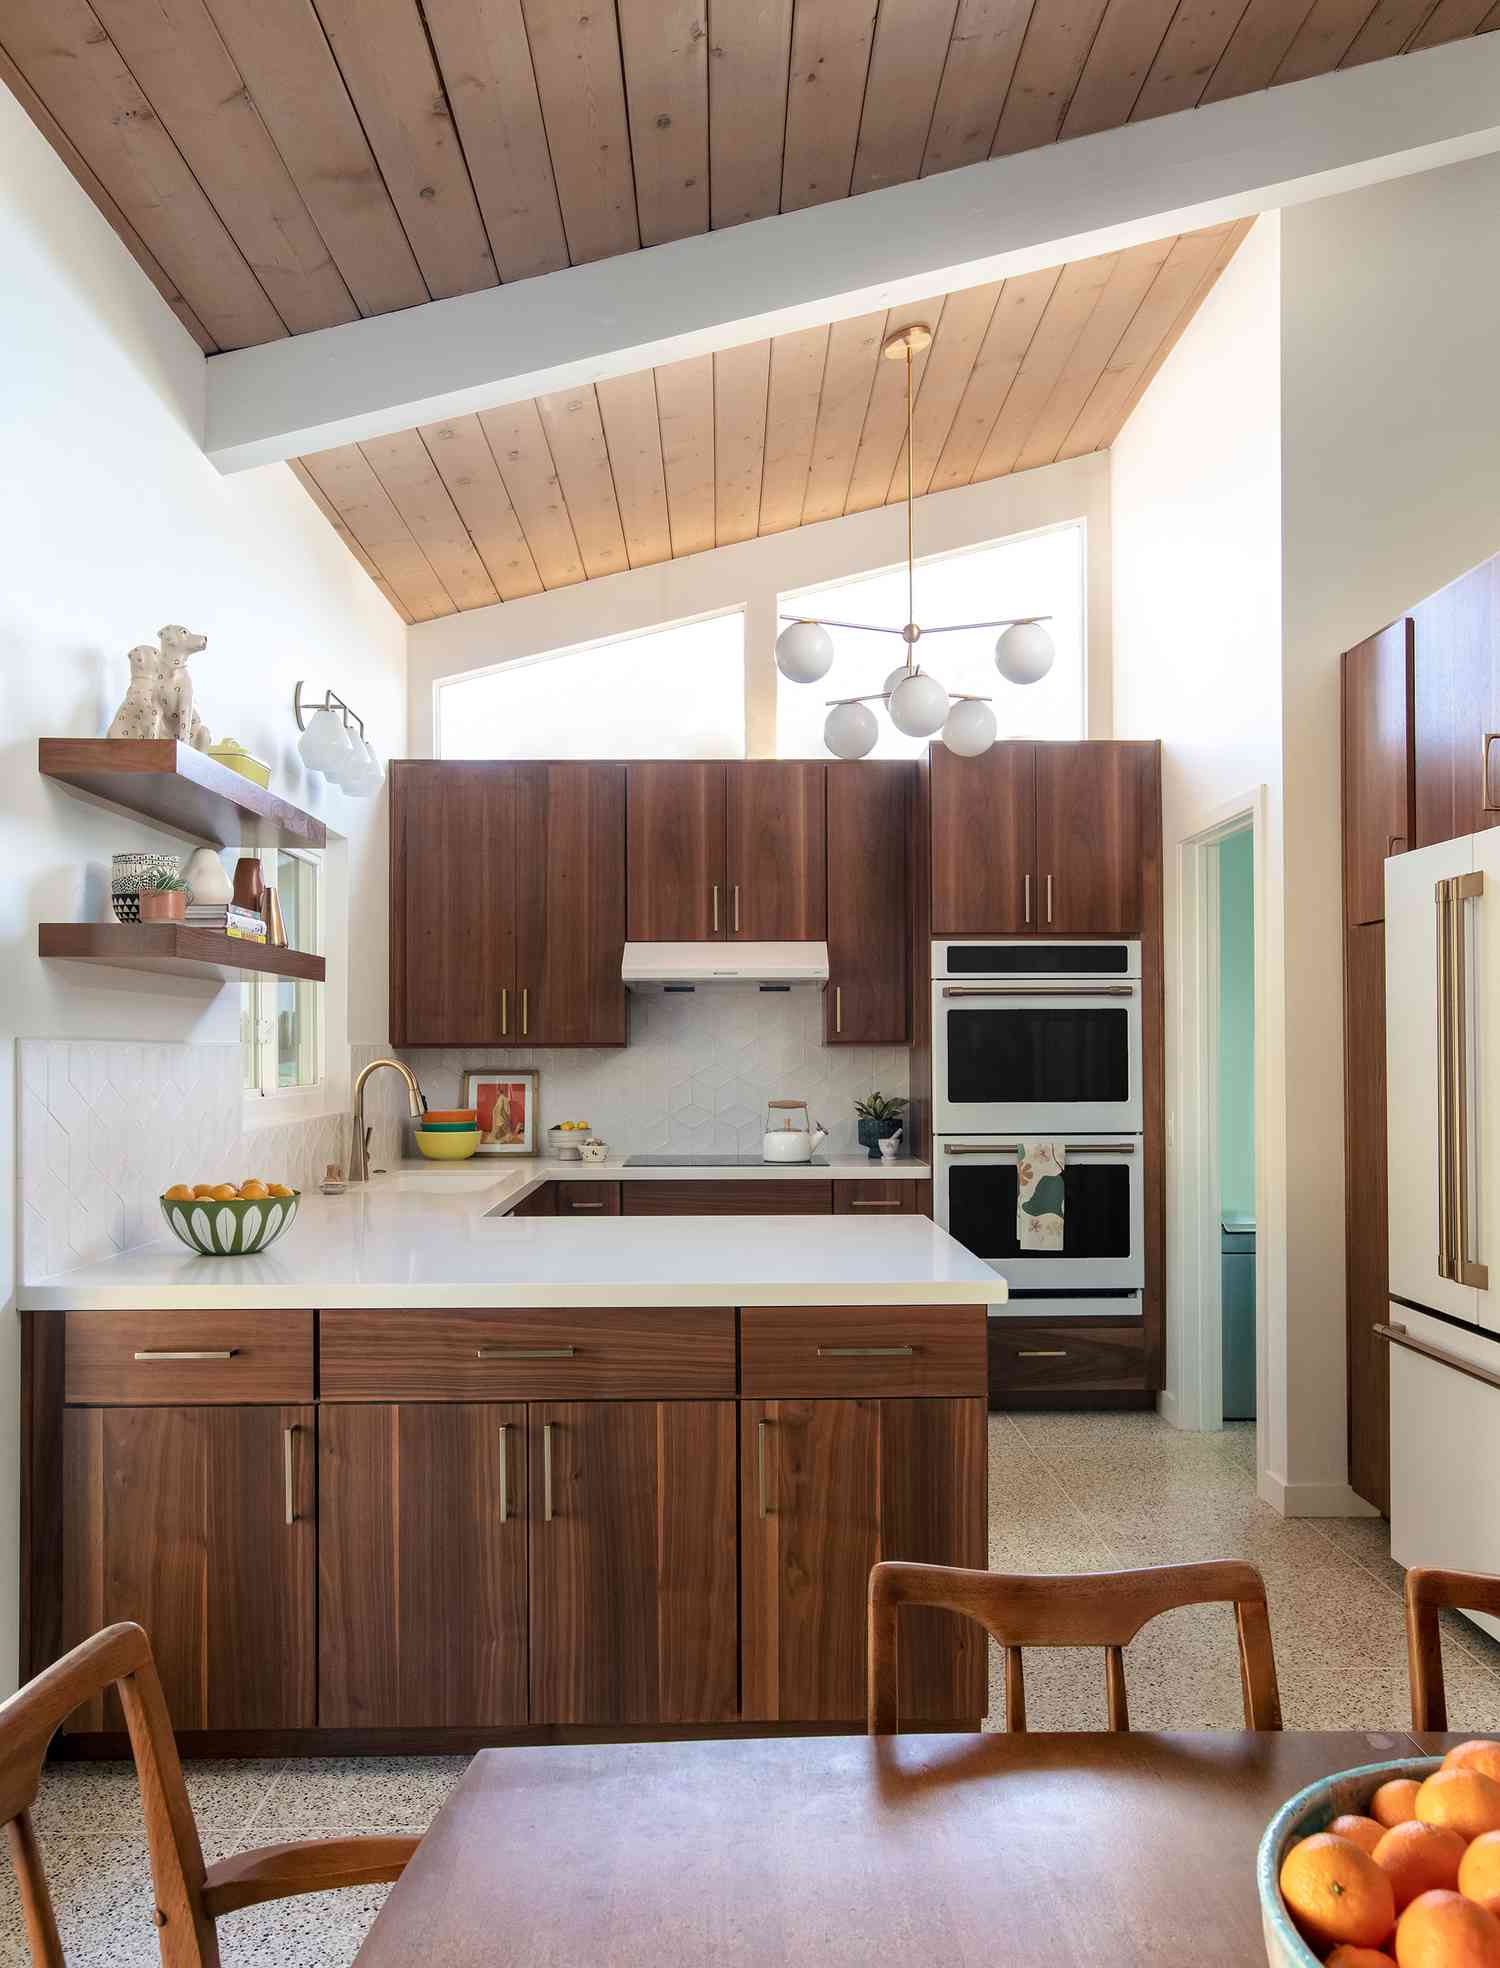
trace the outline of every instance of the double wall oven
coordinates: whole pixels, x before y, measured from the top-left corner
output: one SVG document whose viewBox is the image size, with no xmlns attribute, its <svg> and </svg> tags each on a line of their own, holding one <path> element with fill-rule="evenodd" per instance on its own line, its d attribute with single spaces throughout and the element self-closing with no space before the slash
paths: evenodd
<svg viewBox="0 0 1500 1968">
<path fill-rule="evenodd" d="M 933 946 L 932 991 L 934 1203 L 937 1222 L 1007 1280 L 1011 1298 L 992 1315 L 1025 1319 L 1090 1316 L 1122 1321 L 1140 1316 L 1144 1278 L 1143 1120 L 1140 944 L 1135 940 L 1067 942 L 1026 938 L 938 942 Z M 1063 1240 L 1058 1250 L 1021 1249 L 1017 1231 L 1017 1169 L 1023 1141 L 1055 1141 L 1063 1148 Z"/>
</svg>

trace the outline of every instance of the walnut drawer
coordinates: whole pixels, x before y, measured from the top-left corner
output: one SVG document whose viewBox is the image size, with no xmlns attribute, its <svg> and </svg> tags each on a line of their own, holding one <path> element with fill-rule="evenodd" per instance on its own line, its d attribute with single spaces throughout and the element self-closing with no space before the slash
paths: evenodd
<svg viewBox="0 0 1500 1968">
<path fill-rule="evenodd" d="M 1059 1325 L 1051 1327 L 1020 1326 L 996 1320 L 991 1325 L 989 1343 L 991 1393 L 1055 1388 L 1082 1391 L 1138 1391 L 1146 1389 L 1146 1336 L 1141 1325 L 1112 1327 Z"/>
<path fill-rule="evenodd" d="M 871 1216 L 916 1213 L 918 1183 L 908 1180 L 855 1179 L 838 1181 L 834 1185 L 834 1212 Z"/>
<path fill-rule="evenodd" d="M 269 1404 L 309 1402 L 314 1394 L 313 1313 L 300 1310 L 169 1310 L 65 1313 L 64 1400 L 74 1405 L 118 1405 Z"/>
<path fill-rule="evenodd" d="M 444 1400 L 734 1397 L 735 1391 L 734 1311 L 730 1308 L 685 1308 L 534 1310 L 504 1308 L 448 1310 L 324 1310 L 320 1322 L 320 1388 L 322 1400 Z"/>
<path fill-rule="evenodd" d="M 833 1186 L 830 1180 L 791 1179 L 782 1181 L 760 1180 L 699 1180 L 625 1181 L 622 1185 L 623 1214 L 629 1216 L 828 1214 L 833 1211 Z"/>
<path fill-rule="evenodd" d="M 977 1306 L 791 1307 L 746 1307 L 741 1314 L 741 1393 L 750 1398 L 801 1398 L 861 1396 L 976 1396 L 986 1392 L 986 1308 Z"/>
<path fill-rule="evenodd" d="M 576 1180 L 555 1182 L 553 1186 L 556 1192 L 556 1213 L 559 1217 L 576 1215 L 617 1216 L 621 1213 L 621 1185 L 617 1182 Z"/>
</svg>

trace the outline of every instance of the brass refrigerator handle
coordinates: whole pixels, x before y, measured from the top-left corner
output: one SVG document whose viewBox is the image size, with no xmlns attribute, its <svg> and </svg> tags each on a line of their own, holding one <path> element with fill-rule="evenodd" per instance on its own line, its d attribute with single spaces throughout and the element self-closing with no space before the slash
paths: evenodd
<svg viewBox="0 0 1500 1968">
<path fill-rule="evenodd" d="M 1481 770 L 1481 806 L 1483 811 L 1490 812 L 1500 811 L 1500 805 L 1493 800 L 1491 792 L 1490 775 L 1491 748 L 1500 737 L 1500 731 L 1485 731 L 1482 737 Z"/>
<path fill-rule="evenodd" d="M 499 1469 L 499 1521 L 503 1524 L 509 1520 L 509 1435 L 511 1424 L 503 1423 L 498 1424 L 500 1464 Z"/>
<path fill-rule="evenodd" d="M 1469 1210 L 1470 1170 L 1470 1113 L 1468 1056 L 1468 988 L 1465 902 L 1481 900 L 1486 890 L 1483 871 L 1476 871 L 1457 877 L 1450 883 L 1453 1011 L 1454 1117 L 1454 1160 L 1453 1175 L 1455 1234 L 1452 1257 L 1456 1283 L 1481 1290 L 1488 1290 L 1488 1266 L 1469 1255 L 1472 1229 Z"/>
<path fill-rule="evenodd" d="M 768 1519 L 771 1514 L 768 1485 L 767 1434 L 770 1424 L 766 1419 L 759 1419 L 757 1425 L 758 1503 L 761 1519 Z"/>
<path fill-rule="evenodd" d="M 295 1426 L 287 1426 L 284 1430 L 284 1468 L 285 1522 L 287 1526 L 293 1526 L 296 1520 L 295 1496 L 294 1447 Z"/>
<path fill-rule="evenodd" d="M 1450 958 L 1450 905 L 1448 880 L 1444 879 L 1435 883 L 1437 1036 L 1438 1176 L 1438 1276 L 1448 1282 L 1453 1280 L 1451 1220 L 1452 1201 L 1451 1168 L 1452 1131 L 1451 1096 L 1452 1091 Z"/>
<path fill-rule="evenodd" d="M 944 984 L 941 994 L 944 998 L 979 996 L 984 997 L 1005 997 L 1020 996 L 1042 998 L 1073 996 L 1106 997 L 1129 997 L 1135 994 L 1136 984 L 1127 982 L 1091 984 L 1075 983 L 1033 983 L 1028 984 L 992 983 L 981 985 Z"/>
<path fill-rule="evenodd" d="M 549 1421 L 543 1423 L 543 1512 L 544 1522 L 553 1522 L 553 1481 L 552 1436 L 554 1424 Z"/>
<path fill-rule="evenodd" d="M 1411 1334 L 1404 1325 L 1376 1322 L 1372 1329 L 1376 1337 L 1390 1344 L 1413 1352 L 1491 1387 L 1500 1388 L 1500 1376 L 1445 1350 L 1438 1348 Z"/>
</svg>

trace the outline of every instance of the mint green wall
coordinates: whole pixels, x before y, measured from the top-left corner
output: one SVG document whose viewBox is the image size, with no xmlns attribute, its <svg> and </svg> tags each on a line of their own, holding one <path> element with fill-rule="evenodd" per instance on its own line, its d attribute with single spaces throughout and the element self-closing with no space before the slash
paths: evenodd
<svg viewBox="0 0 1500 1968">
<path fill-rule="evenodd" d="M 1254 1136 L 1254 1002 L 1253 835 L 1248 828 L 1227 837 L 1219 846 L 1220 943 L 1219 1096 L 1221 1203 L 1222 1212 L 1253 1216 L 1255 1208 Z"/>
</svg>

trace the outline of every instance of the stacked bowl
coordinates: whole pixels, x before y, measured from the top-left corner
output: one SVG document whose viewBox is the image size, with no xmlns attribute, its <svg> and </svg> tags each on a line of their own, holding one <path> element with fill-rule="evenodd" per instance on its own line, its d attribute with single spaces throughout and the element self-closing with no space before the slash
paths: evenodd
<svg viewBox="0 0 1500 1968">
<path fill-rule="evenodd" d="M 431 1160 L 456 1161 L 467 1159 L 476 1153 L 480 1138 L 477 1109 L 431 1110 L 423 1116 L 415 1131 L 418 1149 L 423 1156 Z"/>
</svg>

